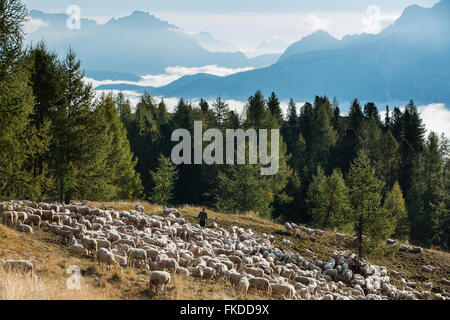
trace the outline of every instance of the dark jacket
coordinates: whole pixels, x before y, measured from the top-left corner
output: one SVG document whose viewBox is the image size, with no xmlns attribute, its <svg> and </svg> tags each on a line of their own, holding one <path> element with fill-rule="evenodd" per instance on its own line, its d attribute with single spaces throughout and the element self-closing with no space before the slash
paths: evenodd
<svg viewBox="0 0 450 320">
<path fill-rule="evenodd" d="M 202 222 L 206 221 L 206 220 L 208 217 L 206 212 L 205 211 L 201 211 L 198 216 L 199 221 L 204 221 Z"/>
</svg>

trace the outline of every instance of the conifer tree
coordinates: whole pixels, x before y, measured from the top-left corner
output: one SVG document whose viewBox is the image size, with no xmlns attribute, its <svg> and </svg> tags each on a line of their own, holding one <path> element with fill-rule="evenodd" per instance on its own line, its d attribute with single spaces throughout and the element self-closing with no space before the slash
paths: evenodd
<svg viewBox="0 0 450 320">
<path fill-rule="evenodd" d="M 256 212 L 262 217 L 269 217 L 271 212 L 270 205 L 273 199 L 272 195 L 268 191 L 267 180 L 260 177 L 260 165 L 254 165 L 246 164 L 244 165 L 232 165 L 229 169 L 224 172 L 220 172 L 218 176 L 218 186 L 216 196 L 216 206 L 221 210 L 232 213 L 237 213 Z"/>
<path fill-rule="evenodd" d="M 273 91 L 267 102 L 267 104 L 271 114 L 278 123 L 280 126 L 283 122 L 283 116 L 282 112 L 278 98 L 274 92 Z"/>
<path fill-rule="evenodd" d="M 358 250 L 358 256 L 361 258 L 368 252 L 378 248 L 389 236 L 392 230 L 391 223 L 383 210 L 380 210 L 381 200 L 381 192 L 384 184 L 375 176 L 375 169 L 370 166 L 370 161 L 366 152 L 362 150 L 360 150 L 349 171 L 347 179 L 347 183 L 349 187 L 349 197 L 351 206 L 349 218 L 354 222 L 354 229 L 356 233 L 356 243 Z"/>
<path fill-rule="evenodd" d="M 125 97 L 122 92 L 119 92 L 115 98 L 115 103 L 118 111 L 119 117 L 123 124 L 124 124 L 125 128 L 127 128 L 131 119 L 131 104 L 129 100 L 124 98 Z"/>
<path fill-rule="evenodd" d="M 407 218 L 407 213 L 402 191 L 398 182 L 395 182 L 391 190 L 388 192 L 384 201 L 383 208 L 388 216 L 391 223 L 387 226 L 393 227 L 393 230 L 389 232 L 399 239 L 407 239 L 409 234 L 409 222 Z"/>
<path fill-rule="evenodd" d="M 337 141 L 337 133 L 333 128 L 332 122 L 333 112 L 331 105 L 327 97 L 319 98 L 321 97 L 316 97 L 315 108 L 314 106 L 313 122 L 311 140 L 309 143 L 309 161 L 315 165 L 319 164 L 324 167 L 328 165 L 329 156 L 332 149 Z"/>
<path fill-rule="evenodd" d="M 288 118 L 287 120 L 289 127 L 293 128 L 298 126 L 298 119 L 297 114 L 296 105 L 292 98 L 291 98 L 288 105 Z"/>
<path fill-rule="evenodd" d="M 367 151 L 369 158 L 371 162 L 371 166 L 377 168 L 377 173 L 379 172 L 379 168 L 377 167 L 377 163 L 381 157 L 382 149 L 382 131 L 378 122 L 375 116 L 371 116 L 367 120 L 363 121 L 359 137 L 359 145 Z"/>
<path fill-rule="evenodd" d="M 220 96 L 213 102 L 212 107 L 212 109 L 215 115 L 216 120 L 216 124 L 219 128 L 223 128 L 225 124 L 227 121 L 227 117 L 230 111 L 227 103 L 226 103 L 222 100 Z"/>
<path fill-rule="evenodd" d="M 377 168 L 379 169 L 379 174 L 383 177 L 386 184 L 386 191 L 393 187 L 394 183 L 398 177 L 398 170 L 400 162 L 399 144 L 398 143 L 392 134 L 390 129 L 388 129 L 387 132 L 382 135 L 382 141 L 380 142 L 380 146 L 381 150 Z"/>
<path fill-rule="evenodd" d="M 391 119 L 390 114 L 389 107 L 390 106 L 386 105 L 385 113 L 384 128 L 385 130 L 389 130 L 391 127 Z"/>
<path fill-rule="evenodd" d="M 244 108 L 245 116 L 244 127 L 247 128 L 251 127 L 258 131 L 260 129 L 266 129 L 270 126 L 267 125 L 268 117 L 267 118 L 268 112 L 268 108 L 261 91 L 259 89 L 253 96 L 249 97 L 248 101 Z"/>
<path fill-rule="evenodd" d="M 80 69 L 80 62 L 76 57 L 75 53 L 70 49 L 63 63 L 62 70 L 63 79 L 62 84 L 63 88 L 62 103 L 58 105 L 53 116 L 52 128 L 53 140 L 51 148 L 52 158 L 52 168 L 56 181 L 56 186 L 60 200 L 67 203 L 76 197 L 96 196 L 89 192 L 96 189 L 96 184 L 101 182 L 101 175 L 104 169 L 103 159 L 107 148 L 99 142 L 98 128 L 96 128 L 96 120 L 92 115 L 92 108 L 94 95 L 91 84 L 86 85 L 83 81 L 84 76 Z"/>
<path fill-rule="evenodd" d="M 102 129 L 101 134 L 104 139 L 104 145 L 108 146 L 105 160 L 107 169 L 103 179 L 107 186 L 101 188 L 101 192 L 100 197 L 107 200 L 112 199 L 129 199 L 133 200 L 139 197 L 143 190 L 139 175 L 133 170 L 137 163 L 137 159 L 133 159 L 133 155 L 131 151 L 124 126 L 120 120 L 118 112 L 112 95 L 103 95 L 97 105 L 94 115 L 98 122 L 97 126 Z"/>
<path fill-rule="evenodd" d="M 446 182 L 442 179 L 444 175 L 443 166 L 443 160 L 439 144 L 439 137 L 433 132 L 431 132 L 428 137 L 427 141 L 424 148 L 423 159 L 423 176 L 422 180 L 424 184 L 423 203 L 423 216 L 415 223 L 420 223 L 421 229 L 421 239 L 419 239 L 424 245 L 430 246 L 435 238 L 437 232 L 439 219 L 443 215 L 448 214 L 448 212 L 442 204 L 444 203 L 446 195 L 444 186 Z"/>
<path fill-rule="evenodd" d="M 206 113 L 209 109 L 209 105 L 207 101 L 206 101 L 202 98 L 201 97 L 199 104 L 200 107 L 203 113 Z"/>
<path fill-rule="evenodd" d="M 158 159 L 158 168 L 154 171 L 150 172 L 153 180 L 154 187 L 150 196 L 149 199 L 155 203 L 163 205 L 167 205 L 169 201 L 173 198 L 173 192 L 176 182 L 178 178 L 178 170 L 168 157 L 165 157 L 161 154 Z"/>
<path fill-rule="evenodd" d="M 238 113 L 234 112 L 236 111 L 231 110 L 228 115 L 227 117 L 227 121 L 225 127 L 228 129 L 232 129 L 236 130 L 236 129 L 240 128 L 240 119 Z"/>
<path fill-rule="evenodd" d="M 378 110 L 376 106 L 373 102 L 368 102 L 370 103 L 365 104 L 364 109 L 364 115 L 367 119 L 371 120 L 370 119 L 374 118 L 377 124 L 377 125 L 381 126 L 381 121 L 380 116 Z"/>
<path fill-rule="evenodd" d="M 34 99 L 32 89 L 30 85 L 30 60 L 26 58 L 22 50 L 23 34 L 22 28 L 27 16 L 27 10 L 19 0 L 5 0 L 0 2 L 0 151 L 0 197 L 11 198 L 38 198 L 42 190 L 42 172 L 34 172 L 34 160 L 38 154 L 42 154 L 46 147 L 45 142 L 39 139 L 39 130 L 30 122 L 30 118 L 33 114 Z"/>
<path fill-rule="evenodd" d="M 344 179 L 340 171 L 336 170 L 327 178 L 324 174 L 323 169 L 319 166 L 311 184 L 309 188 L 309 198 L 308 202 L 312 212 L 313 220 L 316 226 L 324 228 L 329 228 L 340 227 L 346 223 L 346 214 L 349 208 L 348 193 L 347 187 Z"/>
</svg>

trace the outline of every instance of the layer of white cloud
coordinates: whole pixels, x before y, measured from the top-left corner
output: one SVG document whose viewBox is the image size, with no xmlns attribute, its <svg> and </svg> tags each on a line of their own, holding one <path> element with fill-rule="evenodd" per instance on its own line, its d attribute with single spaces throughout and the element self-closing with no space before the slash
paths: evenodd
<svg viewBox="0 0 450 320">
<path fill-rule="evenodd" d="M 428 134 L 432 131 L 439 135 L 443 133 L 448 137 L 450 137 L 450 109 L 446 108 L 445 104 L 439 103 L 433 103 L 433 104 L 418 106 L 417 108 L 420 115 L 422 119 Z M 385 117 L 385 111 L 380 111 L 380 116 L 383 120 Z M 405 107 L 400 107 L 400 111 L 404 111 Z"/>
<path fill-rule="evenodd" d="M 427 131 L 427 135 L 432 131 L 439 135 L 443 133 L 450 138 L 450 109 L 446 108 L 445 104 L 441 103 L 433 103 L 433 104 L 418 106 L 417 108 Z M 230 109 L 235 111 L 240 114 L 241 114 L 247 101 L 242 101 L 229 99 L 225 101 L 228 105 Z M 163 98 L 169 112 L 173 112 L 180 99 L 172 97 L 156 97 L 158 102 Z M 132 105 L 135 106 L 139 102 L 141 95 L 133 91 L 121 91 L 125 97 L 129 99 Z M 288 101 L 281 101 L 280 105 L 284 116 L 286 116 L 288 111 Z M 116 90 L 99 90 L 96 94 L 100 94 L 103 92 L 112 92 L 116 94 L 120 91 Z M 297 114 L 305 102 L 296 102 Z M 199 99 L 194 99 L 189 102 L 194 105 L 198 105 Z M 380 113 L 380 117 L 384 120 L 385 116 L 385 112 L 383 109 Z M 214 100 L 207 100 L 207 101 L 211 107 Z M 341 112 L 341 116 L 346 116 L 348 112 Z M 404 111 L 405 107 L 400 107 L 400 110 Z"/>
<path fill-rule="evenodd" d="M 297 22 L 295 26 L 299 29 L 309 33 L 312 33 L 318 30 L 324 30 L 328 29 L 329 25 L 330 25 L 331 21 L 330 19 L 320 18 L 317 15 L 313 14 L 308 14 L 305 18 L 299 19 L 301 20 Z"/>
<path fill-rule="evenodd" d="M 418 109 L 419 112 L 428 132 L 433 131 L 439 135 L 443 133 L 448 137 L 450 137 L 450 111 L 442 102 L 437 104 L 431 104 L 423 106 L 419 106 Z"/>
<path fill-rule="evenodd" d="M 200 67 L 193 67 L 171 66 L 167 67 L 164 74 L 152 75 L 146 75 L 141 77 L 140 81 L 136 82 L 132 81 L 125 81 L 119 80 L 115 81 L 111 80 L 106 80 L 100 81 L 90 78 L 84 79 L 88 82 L 91 82 L 94 88 L 95 88 L 101 85 L 114 84 L 129 84 L 141 86 L 145 86 L 160 87 L 168 84 L 184 76 L 204 73 L 219 76 L 227 76 L 235 73 L 252 70 L 253 68 L 249 67 L 237 68 L 228 68 L 215 65 L 207 65 Z"/>
<path fill-rule="evenodd" d="M 378 33 L 388 26 L 392 24 L 398 17 L 398 15 L 392 14 L 386 13 L 388 14 L 383 14 L 381 10 L 378 6 L 372 5 L 367 8 L 366 16 L 362 18 L 362 23 L 364 27 L 363 32 L 375 34 Z"/>
<path fill-rule="evenodd" d="M 25 34 L 30 34 L 34 32 L 43 27 L 47 27 L 49 24 L 49 23 L 41 19 L 32 19 L 31 17 L 24 23 L 23 28 L 23 30 Z"/>
</svg>

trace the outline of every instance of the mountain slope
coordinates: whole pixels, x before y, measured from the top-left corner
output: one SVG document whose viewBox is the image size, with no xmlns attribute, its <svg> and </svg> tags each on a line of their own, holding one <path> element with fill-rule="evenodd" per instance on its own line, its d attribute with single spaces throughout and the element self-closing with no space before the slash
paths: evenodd
<svg viewBox="0 0 450 320">
<path fill-rule="evenodd" d="M 342 42 L 336 39 L 326 32 L 321 30 L 319 30 L 310 35 L 304 37 L 299 41 L 289 46 L 279 59 L 279 62 L 283 61 L 290 57 L 295 55 L 313 51 L 329 50 L 336 49 L 342 47 Z"/>
<path fill-rule="evenodd" d="M 203 48 L 192 38 L 178 27 L 145 12 L 135 11 L 129 16 L 118 18 L 113 18 L 103 25 L 99 25 L 95 21 L 87 19 L 81 19 L 81 30 L 70 30 L 66 27 L 67 15 L 63 14 L 47 14 L 34 10 L 28 15 L 34 20 L 45 21 L 45 25 L 27 36 L 27 42 L 36 42 L 44 39 L 50 49 L 54 50 L 63 57 L 70 46 L 74 49 L 83 63 L 84 68 L 88 70 L 95 70 L 114 71 L 139 75 L 163 73 L 166 67 L 173 66 L 196 67 L 215 64 L 220 66 L 233 68 L 242 67 L 260 67 L 266 65 L 267 59 L 249 59 L 241 52 L 211 52 Z"/>
</svg>

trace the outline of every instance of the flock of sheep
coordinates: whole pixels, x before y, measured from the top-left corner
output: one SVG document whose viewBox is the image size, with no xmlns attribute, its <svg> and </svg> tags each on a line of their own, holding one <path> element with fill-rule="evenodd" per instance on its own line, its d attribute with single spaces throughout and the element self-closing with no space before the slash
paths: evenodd
<svg viewBox="0 0 450 320">
<path fill-rule="evenodd" d="M 404 274 L 360 259 L 350 252 L 333 252 L 329 260 L 319 260 L 311 250 L 305 250 L 303 257 L 274 246 L 275 235 L 260 234 L 232 225 L 228 231 L 214 223 L 208 228 L 190 224 L 176 209 L 164 208 L 163 215 L 146 215 L 142 206 L 136 205 L 135 210 L 124 211 L 104 210 L 80 204 L 41 203 L 13 200 L 0 203 L 0 215 L 4 223 L 23 232 L 34 233 L 33 228 L 42 228 L 54 236 L 55 240 L 69 246 L 69 251 L 75 255 L 93 255 L 101 266 L 112 267 L 121 272 L 122 268 L 131 267 L 149 270 L 149 289 L 158 293 L 163 293 L 175 274 L 201 280 L 214 280 L 233 287 L 242 295 L 252 292 L 259 294 L 266 298 L 309 300 L 375 300 L 398 299 L 412 300 L 419 299 L 448 300 L 450 296 L 448 292 L 432 293 L 433 283 L 422 284 L 428 291 L 418 291 L 418 283 L 406 280 Z M 33 273 L 33 264 L 28 261 L 0 260 L 0 266 Z M 286 230 L 296 233 L 300 231 L 313 236 L 322 236 L 324 231 L 286 223 Z M 398 278 L 401 285 L 397 287 L 390 282 L 391 278 Z M 427 272 L 436 272 L 436 268 L 432 266 L 423 266 Z M 282 239 L 282 244 L 293 245 L 289 240 Z M 442 285 L 449 286 L 448 280 L 442 278 Z"/>
</svg>

